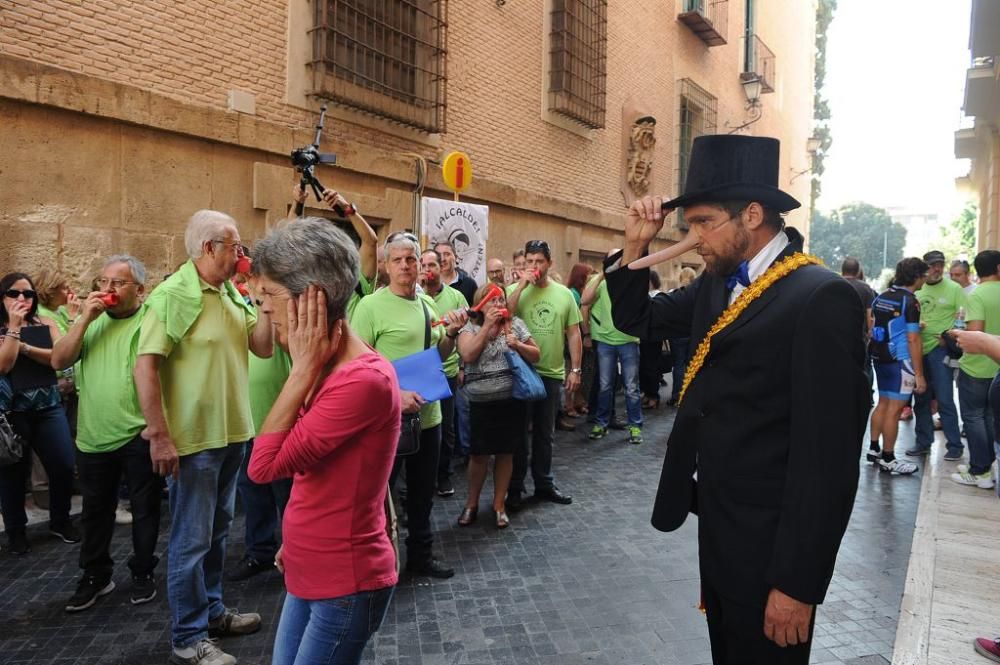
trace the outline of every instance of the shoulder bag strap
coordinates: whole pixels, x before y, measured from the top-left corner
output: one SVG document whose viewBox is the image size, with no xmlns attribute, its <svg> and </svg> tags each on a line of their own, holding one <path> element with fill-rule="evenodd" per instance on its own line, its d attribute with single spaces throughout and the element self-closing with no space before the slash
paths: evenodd
<svg viewBox="0 0 1000 665">
<path fill-rule="evenodd" d="M 426 304 L 420 296 L 417 296 L 420 300 L 423 309 L 425 321 L 425 326 L 424 349 L 430 348 L 431 340 L 431 335 L 430 316 Z"/>
</svg>

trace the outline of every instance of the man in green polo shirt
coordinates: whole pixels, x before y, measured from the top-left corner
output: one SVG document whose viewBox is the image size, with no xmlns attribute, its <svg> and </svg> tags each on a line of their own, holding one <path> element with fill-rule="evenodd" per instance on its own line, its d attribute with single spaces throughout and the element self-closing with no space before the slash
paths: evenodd
<svg viewBox="0 0 1000 665">
<path fill-rule="evenodd" d="M 203 209 L 190 217 L 185 234 L 185 246 L 190 259 L 153 291 L 147 301 L 148 311 L 141 328 L 134 379 L 147 426 L 142 434 L 149 440 L 154 471 L 168 478 L 172 524 L 168 548 L 168 594 L 172 617 L 172 665 L 233 665 L 237 659 L 225 653 L 208 636 L 242 635 L 260 629 L 259 614 L 240 614 L 227 609 L 222 600 L 222 582 L 226 540 L 234 509 L 236 481 L 246 443 L 253 435 L 248 388 L 248 350 L 261 357 L 272 356 L 272 327 L 268 316 L 258 313 L 245 302 L 231 281 L 243 251 L 236 223 L 228 214 Z"/>
<path fill-rule="evenodd" d="M 951 478 L 960 484 L 973 485 L 983 489 L 993 489 L 995 482 L 992 472 L 996 434 L 994 430 L 994 416 L 989 401 L 989 390 L 1000 366 L 986 355 L 965 352 L 959 360 L 958 392 L 962 418 L 969 445 L 969 465 L 961 464 Z M 966 322 L 968 330 L 983 331 L 992 335 L 1000 335 L 1000 250 L 984 250 L 975 257 L 974 263 L 979 279 L 979 286 L 968 296 Z"/>
<path fill-rule="evenodd" d="M 352 329 L 379 353 L 391 361 L 424 351 L 426 341 L 437 348 L 442 360 L 447 360 L 453 353 L 458 332 L 469 318 L 463 309 L 439 316 L 434 300 L 426 294 L 418 295 L 416 289 L 420 271 L 419 260 L 420 249 L 416 237 L 407 232 L 390 234 L 383 249 L 385 265 L 390 281 L 388 286 L 361 300 L 350 323 Z M 408 520 L 406 544 L 407 556 L 406 569 L 415 575 L 424 575 L 444 579 L 454 575 L 454 571 L 432 555 L 433 537 L 430 518 L 436 482 L 440 448 L 442 413 L 440 402 L 428 402 L 415 391 L 400 390 L 403 413 L 420 413 L 421 434 L 419 450 L 415 453 L 398 459 L 392 478 L 396 478 L 400 463 L 405 464 L 407 492 L 406 507 Z M 445 319 L 446 326 L 431 326 L 439 317 Z"/>
<path fill-rule="evenodd" d="M 112 580 L 113 562 L 110 552 L 121 480 L 123 475 L 130 492 L 133 518 L 131 527 L 135 551 L 128 563 L 132 576 L 131 604 L 140 604 L 152 600 L 157 594 L 153 571 L 159 559 L 154 555 L 160 522 L 160 481 L 153 472 L 148 441 L 139 434 L 145 426 L 132 377 L 136 356 L 136 343 L 146 310 L 141 302 L 147 272 L 142 263 L 130 255 L 114 255 L 106 260 L 97 284 L 103 290 L 88 294 L 78 319 L 52 349 L 52 365 L 57 368 L 66 368 L 78 361 L 76 373 L 80 404 L 76 441 L 78 474 L 83 496 L 81 562 L 83 573 L 76 590 L 65 606 L 67 612 L 82 611 L 92 606 L 99 597 L 111 592 L 116 586 Z M 117 294 L 118 304 L 108 306 L 102 299 L 110 293 Z"/>
<path fill-rule="evenodd" d="M 573 393 L 579 387 L 582 357 L 581 316 L 571 290 L 547 277 L 552 264 L 550 248 L 545 241 L 533 240 L 525 245 L 525 267 L 518 281 L 508 287 L 508 309 L 524 321 L 540 349 L 541 357 L 535 368 L 546 386 L 546 399 L 529 404 L 529 416 L 532 420 L 531 454 L 530 463 L 534 484 L 534 493 L 537 498 L 564 505 L 572 503 L 572 497 L 556 488 L 552 472 L 552 447 L 556 416 L 560 403 L 560 388 L 564 385 L 567 393 Z M 508 509 L 514 511 L 521 509 L 528 466 L 528 450 L 515 452 L 513 473 L 506 503 Z M 571 365 L 567 373 L 565 366 L 564 351 L 568 342 Z"/>
<path fill-rule="evenodd" d="M 926 455 L 929 451 L 934 438 L 934 427 L 930 401 L 936 400 L 946 440 L 946 460 L 953 461 L 961 459 L 964 448 L 961 437 L 957 410 L 954 401 L 954 384 L 952 368 L 946 364 L 948 357 L 940 338 L 943 332 L 952 328 L 960 310 L 965 304 L 966 297 L 960 285 L 944 277 L 945 255 L 937 250 L 924 254 L 923 259 L 929 267 L 925 285 L 915 293 L 921 308 L 921 331 L 924 358 L 923 366 L 927 382 L 927 390 L 914 395 L 915 433 L 915 446 L 905 452 L 909 456 Z"/>
<path fill-rule="evenodd" d="M 639 388 L 639 349 L 638 338 L 621 333 L 613 324 L 611 305 L 603 270 L 590 279 L 581 297 L 581 305 L 590 307 L 590 330 L 592 339 L 596 345 L 599 382 L 598 405 L 594 426 L 588 436 L 591 440 L 603 438 L 607 433 L 612 411 L 617 365 L 621 364 L 621 376 L 625 391 L 628 426 L 628 443 L 642 444 L 642 423 L 641 396 Z M 613 249 L 608 255 L 614 254 L 619 249 Z"/>
<path fill-rule="evenodd" d="M 457 349 L 442 363 L 453 396 L 440 401 L 442 416 L 441 439 L 437 481 L 438 496 L 447 497 L 454 495 L 455 491 L 451 480 L 452 472 L 451 462 L 455 447 L 456 436 L 455 421 L 455 405 L 458 388 L 459 356 Z M 461 292 L 443 283 L 441 276 L 441 257 L 435 249 L 428 249 L 423 251 L 420 258 L 421 272 L 420 283 L 425 293 L 433 299 L 437 316 L 442 317 L 452 311 L 465 309 L 468 305 L 466 298 Z"/>
</svg>

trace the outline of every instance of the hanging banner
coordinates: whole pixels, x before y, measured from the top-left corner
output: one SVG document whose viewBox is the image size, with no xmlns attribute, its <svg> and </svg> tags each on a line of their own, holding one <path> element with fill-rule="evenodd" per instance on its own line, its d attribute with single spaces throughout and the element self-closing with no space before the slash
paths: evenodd
<svg viewBox="0 0 1000 665">
<path fill-rule="evenodd" d="M 424 197 L 422 201 L 422 233 L 428 238 L 428 247 L 432 248 L 434 242 L 449 241 L 454 246 L 458 265 L 480 285 L 486 282 L 486 244 L 488 236 L 488 206 Z"/>
</svg>

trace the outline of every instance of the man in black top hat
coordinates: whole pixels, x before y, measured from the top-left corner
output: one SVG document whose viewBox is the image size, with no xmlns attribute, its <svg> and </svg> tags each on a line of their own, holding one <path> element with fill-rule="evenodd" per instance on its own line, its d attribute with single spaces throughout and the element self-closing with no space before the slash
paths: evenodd
<svg viewBox="0 0 1000 665">
<path fill-rule="evenodd" d="M 871 399 L 864 371 L 864 309 L 856 293 L 843 279 L 801 253 L 803 238 L 795 229 L 785 228 L 781 214 L 800 206 L 794 198 L 778 189 L 779 141 L 770 138 L 726 135 L 695 138 L 684 195 L 669 202 L 653 196 L 634 202 L 625 219 L 625 250 L 604 262 L 616 328 L 644 339 L 690 336 L 693 353 L 667 451 L 652 518 L 653 527 L 663 531 L 679 529 L 689 512 L 699 515 L 699 553 L 703 599 L 715 664 L 808 664 L 815 606 L 823 601 L 853 506 L 858 479 L 860 449 Z M 687 288 L 647 298 L 648 269 L 630 269 L 629 264 L 643 256 L 671 210 L 681 206 L 707 270 Z"/>
</svg>

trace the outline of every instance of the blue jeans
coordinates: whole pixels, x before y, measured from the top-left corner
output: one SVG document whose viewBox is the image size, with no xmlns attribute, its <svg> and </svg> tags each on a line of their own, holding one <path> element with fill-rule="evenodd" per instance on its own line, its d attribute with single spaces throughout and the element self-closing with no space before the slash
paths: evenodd
<svg viewBox="0 0 1000 665">
<path fill-rule="evenodd" d="M 983 379 L 974 378 L 959 369 L 958 390 L 961 413 L 969 446 L 970 472 L 979 475 L 988 472 L 994 459 L 993 445 L 995 438 L 992 410 L 989 403 L 989 393 L 993 378 Z"/>
<path fill-rule="evenodd" d="M 25 445 L 21 461 L 0 468 L 0 508 L 7 533 L 24 533 L 27 521 L 24 505 L 26 479 L 30 476 L 31 452 L 37 453 L 49 478 L 50 500 L 50 525 L 59 527 L 70 521 L 70 509 L 73 484 L 74 456 L 75 447 L 71 438 L 68 424 L 62 405 L 57 405 L 35 411 L 9 413 L 8 419 L 12 427 L 22 438 Z"/>
<path fill-rule="evenodd" d="M 928 389 L 922 394 L 914 394 L 915 434 L 917 448 L 929 449 L 934 439 L 934 429 L 930 403 L 933 398 L 937 400 L 948 451 L 960 455 L 964 449 L 961 439 L 957 410 L 954 401 L 954 385 L 952 368 L 944 364 L 947 355 L 944 347 L 939 346 L 923 357 L 923 367 Z"/>
<path fill-rule="evenodd" d="M 639 347 L 636 342 L 619 345 L 597 342 L 597 354 L 599 369 L 600 388 L 596 423 L 605 427 L 610 423 L 612 403 L 614 399 L 614 386 L 615 368 L 620 360 L 621 366 L 621 376 L 625 392 L 627 417 L 629 425 L 642 426 L 641 395 L 639 387 Z"/>
<path fill-rule="evenodd" d="M 168 568 L 167 591 L 172 621 L 171 637 L 174 648 L 184 648 L 208 637 L 208 623 L 226 613 L 222 595 L 223 569 L 228 531 L 233 518 L 238 473 L 243 459 L 245 444 L 232 444 L 224 447 L 181 456 L 178 479 L 168 478 L 169 500 L 172 522 L 168 548 Z"/>
<path fill-rule="evenodd" d="M 386 614 L 395 587 L 387 587 L 373 591 L 365 591 L 332 599 L 312 600 L 301 599 L 288 592 L 285 598 L 275 639 L 272 661 L 272 665 L 354 665 L 360 663 L 365 646 L 370 638 L 379 628 Z"/>
<path fill-rule="evenodd" d="M 246 515 L 245 524 L 245 554 L 260 562 L 267 563 L 273 561 L 279 545 L 276 536 L 276 531 L 289 499 L 292 483 L 292 478 L 285 478 L 264 484 L 255 483 L 248 476 L 248 466 L 253 448 L 253 439 L 247 443 L 237 482 L 237 489 Z"/>
</svg>

